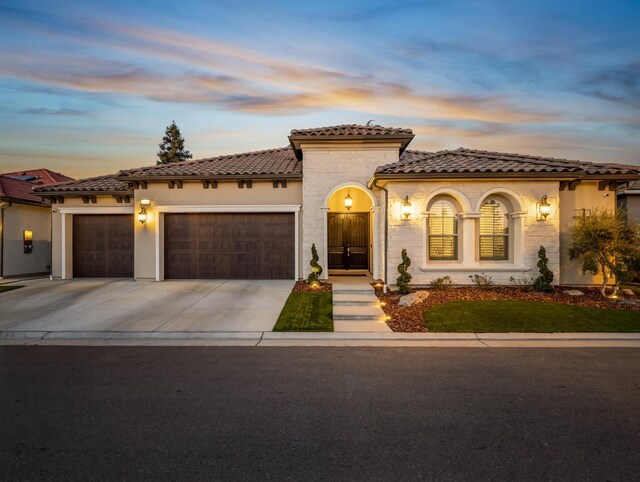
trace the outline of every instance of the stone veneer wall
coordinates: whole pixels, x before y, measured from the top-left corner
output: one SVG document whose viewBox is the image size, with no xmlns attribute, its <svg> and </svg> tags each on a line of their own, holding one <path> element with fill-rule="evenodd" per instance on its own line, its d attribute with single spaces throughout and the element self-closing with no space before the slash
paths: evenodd
<svg viewBox="0 0 640 482">
<path fill-rule="evenodd" d="M 559 200 L 559 183 L 555 181 L 433 181 L 412 182 L 388 182 L 390 212 L 388 241 L 389 245 L 389 284 L 394 284 L 398 275 L 396 266 L 401 262 L 401 250 L 405 247 L 412 262 L 411 270 L 413 284 L 427 284 L 435 278 L 449 275 L 456 284 L 470 284 L 469 275 L 484 273 L 492 278 L 496 284 L 509 284 L 509 278 L 537 277 L 537 252 L 541 244 L 545 246 L 549 260 L 549 268 L 555 273 L 554 284 L 560 281 Z M 497 188 L 504 188 L 517 194 L 522 202 L 522 212 L 514 222 L 523 223 L 521 244 L 522 248 L 521 263 L 517 266 L 510 262 L 478 262 L 478 225 L 476 205 L 486 193 Z M 463 238 L 459 253 L 460 257 L 471 236 L 473 245 L 467 249 L 468 259 L 463 263 L 456 261 L 427 261 L 426 250 L 427 200 L 433 192 L 445 188 L 453 189 L 461 193 L 468 199 L 471 212 L 468 220 L 461 220 L 459 233 Z M 551 205 L 551 213 L 546 221 L 536 221 L 536 203 L 546 194 Z M 408 195 L 414 212 L 410 221 L 399 220 L 399 204 Z M 465 233 L 462 227 L 464 222 L 469 223 Z M 516 232 L 509 235 L 515 238 Z"/>
<path fill-rule="evenodd" d="M 330 147 L 326 143 L 320 146 L 303 145 L 303 202 L 302 223 L 303 227 L 302 258 L 303 271 L 302 276 L 306 277 L 310 270 L 309 266 L 311 245 L 315 243 L 324 269 L 323 276 L 328 274 L 326 263 L 326 215 L 325 199 L 336 187 L 348 183 L 356 183 L 365 187 L 378 166 L 398 161 L 399 145 L 386 146 L 359 144 Z M 371 193 L 375 196 L 378 206 L 377 225 L 373 226 L 373 235 L 378 237 L 378 252 L 374 254 L 376 258 L 373 263 L 382 271 L 382 263 L 384 236 L 384 197 L 380 190 L 376 189 Z M 375 277 L 381 277 L 380 273 L 374 273 Z"/>
</svg>

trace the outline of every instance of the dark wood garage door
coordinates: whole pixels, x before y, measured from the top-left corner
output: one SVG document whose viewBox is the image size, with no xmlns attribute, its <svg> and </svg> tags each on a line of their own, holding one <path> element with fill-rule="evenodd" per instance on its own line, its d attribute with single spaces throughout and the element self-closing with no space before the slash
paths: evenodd
<svg viewBox="0 0 640 482">
<path fill-rule="evenodd" d="M 293 279 L 295 258 L 295 219 L 293 213 L 195 213 L 191 214 L 165 214 L 164 224 L 165 240 L 165 278 L 170 279 Z"/>
<path fill-rule="evenodd" d="M 132 215 L 73 215 L 73 277 L 133 277 L 134 267 L 134 219 Z"/>
</svg>

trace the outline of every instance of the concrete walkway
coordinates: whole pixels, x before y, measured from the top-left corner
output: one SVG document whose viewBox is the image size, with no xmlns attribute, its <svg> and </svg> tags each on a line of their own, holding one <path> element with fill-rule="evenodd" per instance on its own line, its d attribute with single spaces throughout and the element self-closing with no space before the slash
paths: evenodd
<svg viewBox="0 0 640 482">
<path fill-rule="evenodd" d="M 370 277 L 348 277 L 332 277 L 328 280 L 332 283 L 334 332 L 392 332 L 385 321 L 385 314 L 379 305 L 379 301 L 371 284 L 372 280 Z"/>
</svg>

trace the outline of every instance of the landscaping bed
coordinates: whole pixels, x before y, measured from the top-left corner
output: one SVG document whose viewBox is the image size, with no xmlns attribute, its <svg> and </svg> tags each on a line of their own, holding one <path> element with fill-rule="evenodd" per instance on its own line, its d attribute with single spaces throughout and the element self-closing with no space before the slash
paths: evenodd
<svg viewBox="0 0 640 482">
<path fill-rule="evenodd" d="M 640 319 L 640 304 L 629 304 L 602 298 L 597 288 L 579 288 L 580 291 L 585 292 L 584 296 L 571 296 L 563 293 L 571 288 L 563 287 L 551 293 L 543 293 L 527 291 L 517 287 L 494 287 L 487 289 L 482 289 L 474 287 L 456 287 L 445 290 L 428 289 L 429 297 L 425 300 L 408 307 L 397 306 L 400 296 L 395 292 L 382 293 L 382 288 L 374 286 L 377 296 L 385 304 L 381 307 L 389 317 L 387 323 L 394 332 L 429 332 L 424 320 L 425 312 L 441 304 L 458 301 L 500 300 L 527 301 L 545 303 L 554 303 L 611 310 L 632 311 L 637 312 Z"/>
<path fill-rule="evenodd" d="M 332 290 L 332 284 L 327 282 L 319 282 L 314 288 L 305 280 L 298 280 L 295 284 L 292 290 L 293 293 L 304 292 L 316 293 L 331 292 Z"/>
</svg>

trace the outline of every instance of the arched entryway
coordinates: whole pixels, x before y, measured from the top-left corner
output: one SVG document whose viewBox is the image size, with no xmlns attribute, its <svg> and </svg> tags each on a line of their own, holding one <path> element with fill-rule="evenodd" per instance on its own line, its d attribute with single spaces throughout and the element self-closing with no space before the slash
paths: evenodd
<svg viewBox="0 0 640 482">
<path fill-rule="evenodd" d="M 370 191 L 358 183 L 345 183 L 333 189 L 326 199 L 325 206 L 327 210 L 326 229 L 326 250 L 327 256 L 326 263 L 330 273 L 374 273 L 375 250 L 378 246 L 374 239 L 376 220 L 375 212 L 376 200 Z"/>
</svg>

